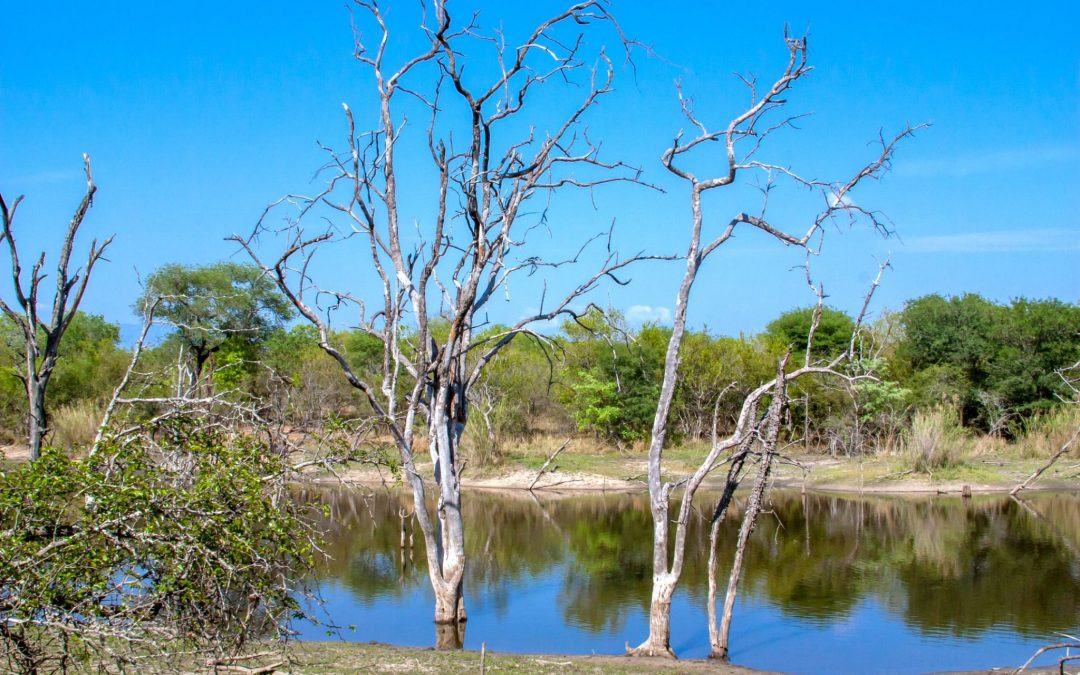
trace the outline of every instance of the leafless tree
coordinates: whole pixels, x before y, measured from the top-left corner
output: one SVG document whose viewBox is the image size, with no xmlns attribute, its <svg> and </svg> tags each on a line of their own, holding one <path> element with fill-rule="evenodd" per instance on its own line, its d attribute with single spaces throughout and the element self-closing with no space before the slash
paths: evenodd
<svg viewBox="0 0 1080 675">
<path fill-rule="evenodd" d="M 24 278 L 18 250 L 12 229 L 17 210 L 25 197 L 21 195 L 9 203 L 0 193 L 0 213 L 3 230 L 0 234 L 0 242 L 6 243 L 10 259 L 13 291 L 16 303 L 15 308 L 0 298 L 0 308 L 21 331 L 24 342 L 24 367 L 19 376 L 25 387 L 28 404 L 28 436 L 30 461 L 38 459 L 48 426 L 45 403 L 48 384 L 56 366 L 61 340 L 78 310 L 95 264 L 102 258 L 113 237 L 109 237 L 99 246 L 96 238 L 91 244 L 85 268 L 70 272 L 70 262 L 77 233 L 93 201 L 97 188 L 93 180 L 89 155 L 84 154 L 84 167 L 87 184 L 86 191 L 69 222 L 60 251 L 51 311 L 43 318 L 40 312 L 40 284 L 48 277 L 43 271 L 46 254 L 42 252 L 30 270 L 29 280 Z"/>
<path fill-rule="evenodd" d="M 723 495 L 714 513 L 710 530 L 710 552 L 708 569 L 709 593 L 708 610 L 711 657 L 727 659 L 729 635 L 734 605 L 748 542 L 764 503 L 764 497 L 775 458 L 779 431 L 784 411 L 788 401 L 785 371 L 789 355 L 785 355 L 779 364 L 769 409 L 753 434 L 735 453 L 741 456 L 733 456 Z M 719 525 L 740 481 L 740 473 L 753 444 L 754 435 L 760 440 L 760 451 L 758 461 L 758 472 L 745 507 L 736 545 L 735 555 L 730 572 L 720 624 L 717 628 L 715 607 L 716 573 L 716 553 Z"/>
<path fill-rule="evenodd" d="M 648 480 L 654 529 L 653 580 L 648 638 L 630 654 L 673 657 L 670 647 L 670 603 L 682 571 L 693 499 L 699 487 L 725 454 L 743 446 L 759 426 L 756 413 L 759 403 L 776 388 L 776 381 L 766 382 L 746 395 L 737 422 L 729 437 L 715 440 L 706 456 L 690 476 L 665 482 L 662 478 L 664 445 L 667 437 L 669 415 L 675 391 L 680 350 L 685 332 L 690 291 L 706 258 L 731 239 L 737 228 L 750 226 L 785 244 L 806 250 L 808 257 L 817 253 L 825 225 L 841 218 L 849 222 L 868 221 L 872 227 L 887 233 L 887 224 L 878 213 L 861 207 L 851 199 L 851 193 L 863 180 L 876 179 L 888 168 L 897 143 L 916 129 L 909 127 L 890 141 L 880 137 L 880 154 L 847 181 L 831 182 L 805 179 L 784 166 L 762 162 L 755 158 L 765 139 L 777 130 L 791 126 L 796 117 L 788 116 L 772 122 L 773 113 L 785 106 L 790 89 L 812 70 L 807 63 L 807 40 L 784 35 L 789 58 L 781 75 L 763 92 L 754 78 L 742 78 L 750 93 L 750 104 L 722 129 L 713 132 L 696 116 L 692 101 L 680 96 L 683 111 L 695 134 L 688 141 L 681 131 L 660 159 L 667 170 L 688 184 L 690 191 L 691 236 L 686 258 L 686 270 L 677 293 L 671 334 L 665 358 L 664 373 L 648 453 Z M 702 196 L 711 191 L 733 185 L 743 172 L 764 172 L 770 188 L 775 178 L 787 179 L 820 195 L 822 207 L 801 235 L 794 235 L 773 224 L 766 214 L 769 189 L 763 190 L 764 200 L 757 215 L 743 212 L 732 217 L 714 239 L 702 241 Z M 725 150 L 721 174 L 703 179 L 684 165 L 687 154 L 717 143 Z M 840 374 L 836 369 L 846 354 L 829 363 L 813 363 L 808 343 L 805 362 L 785 375 L 787 382 L 813 374 Z M 673 492 L 683 488 L 676 517 L 669 515 Z M 860 325 L 870 299 L 868 295 L 856 324 Z M 822 289 L 811 282 L 821 307 Z M 674 541 L 668 545 L 674 525 Z M 815 315 L 814 326 L 820 317 L 820 310 Z"/>
<path fill-rule="evenodd" d="M 498 333 L 480 336 L 492 299 L 509 294 L 512 279 L 558 270 L 584 260 L 579 248 L 560 260 L 545 259 L 532 251 L 533 237 L 548 228 L 546 203 L 559 189 L 588 189 L 611 182 L 639 183 L 638 173 L 618 162 L 605 162 L 583 122 L 586 112 L 612 91 L 613 63 L 601 50 L 591 66 L 585 61 L 582 30 L 593 24 L 607 24 L 626 43 L 602 1 L 590 0 L 576 4 L 541 23 L 516 47 L 500 32 L 482 33 L 475 15 L 462 25 L 453 23 L 445 1 L 434 2 L 422 20 L 424 47 L 411 57 L 396 59 L 386 17 L 376 3 L 354 2 L 374 28 L 376 45 L 370 49 L 358 31 L 354 55 L 372 77 L 378 106 L 373 129 L 358 132 L 353 110 L 344 106 L 348 130 L 344 152 L 326 148 L 325 189 L 314 196 L 290 196 L 270 206 L 294 206 L 283 226 L 271 226 L 265 213 L 252 237 L 234 237 L 319 331 L 321 348 L 337 362 L 350 384 L 364 394 L 385 434 L 392 438 L 414 499 L 417 522 L 426 544 L 428 570 L 436 598 L 435 617 L 442 647 L 459 642 L 465 614 L 462 585 L 465 560 L 460 481 L 460 442 L 469 417 L 470 393 L 485 366 L 518 335 L 545 339 L 535 328 L 561 316 L 577 317 L 582 299 L 606 279 L 624 283 L 616 274 L 647 255 L 621 257 L 612 249 L 610 233 L 602 263 L 553 300 L 545 289 L 536 309 Z M 368 286 L 382 290 L 376 309 L 369 310 L 365 297 L 320 289 L 308 274 L 314 253 L 327 243 L 356 244 Z M 330 340 L 329 312 L 346 305 L 356 311 L 356 324 L 384 345 L 380 380 L 361 377 Z M 539 92 L 568 81 L 580 86 L 560 91 L 562 116 L 544 132 L 534 128 L 542 117 L 530 105 Z M 418 436 L 425 435 L 438 496 L 434 514 L 425 503 L 425 484 L 417 466 Z M 409 181 L 429 186 L 430 202 L 414 233 L 402 225 L 417 196 Z M 430 181 L 398 155 L 414 140 L 433 163 Z M 259 254 L 258 235 L 274 232 L 288 239 L 283 253 L 271 260 Z M 427 116 L 426 132 L 414 133 L 406 112 L 411 107 Z M 345 222 L 343 227 L 312 224 L 318 214 Z M 491 62 L 477 63 L 477 56 L 484 51 L 494 56 Z M 603 245 L 604 236 L 588 240 Z"/>
</svg>

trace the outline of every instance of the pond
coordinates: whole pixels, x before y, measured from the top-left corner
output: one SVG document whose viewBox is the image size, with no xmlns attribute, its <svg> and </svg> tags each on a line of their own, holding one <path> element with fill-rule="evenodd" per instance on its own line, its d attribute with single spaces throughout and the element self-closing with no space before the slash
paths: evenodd
<svg viewBox="0 0 1080 675">
<path fill-rule="evenodd" d="M 1020 665 L 1040 646 L 1080 632 L 1080 493 L 1035 494 L 1020 502 L 1004 497 L 863 497 L 775 491 L 752 539 L 732 625 L 732 662 L 749 667 L 796 673 L 915 673 Z M 511 494 L 476 491 L 465 494 L 467 564 L 465 648 L 527 653 L 618 654 L 646 637 L 651 578 L 651 521 L 646 494 Z M 400 550 L 400 508 L 411 509 L 411 498 L 403 493 L 330 489 L 305 491 L 303 498 L 330 506 L 325 522 L 329 556 L 317 584 L 325 603 L 323 617 L 340 626 L 333 638 L 427 647 L 434 645 L 433 603 L 419 531 L 411 549 Z M 706 591 L 707 528 L 700 512 L 690 531 L 685 573 L 672 608 L 672 648 L 681 658 L 707 657 Z M 721 537 L 722 590 L 733 550 L 742 501 L 737 500 Z M 326 626 L 297 625 L 303 639 L 328 639 Z"/>
</svg>

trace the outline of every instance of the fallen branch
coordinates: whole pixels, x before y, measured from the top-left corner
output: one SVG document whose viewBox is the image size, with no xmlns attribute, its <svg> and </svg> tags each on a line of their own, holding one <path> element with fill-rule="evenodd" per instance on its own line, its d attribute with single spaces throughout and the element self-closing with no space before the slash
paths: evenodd
<svg viewBox="0 0 1080 675">
<path fill-rule="evenodd" d="M 1038 469 L 1023 482 L 1014 487 L 1010 492 L 1010 496 L 1014 496 L 1034 482 L 1059 459 L 1064 455 L 1068 453 L 1072 445 L 1080 435 L 1080 428 L 1079 426 L 1072 436 L 1051 458 L 1047 463 Z"/>
<path fill-rule="evenodd" d="M 1045 646 L 1036 651 L 1023 665 L 1013 671 L 1012 675 L 1017 675 L 1023 671 L 1042 654 L 1048 651 L 1059 649 L 1080 648 L 1080 642 L 1070 642 L 1066 643 L 1058 643 Z M 1063 661 L 1061 665 L 1063 666 Z"/>
<path fill-rule="evenodd" d="M 1072 661 L 1080 661 L 1080 655 L 1065 655 L 1067 656 L 1060 657 L 1058 662 L 1059 668 L 1059 675 L 1067 675 L 1064 670 L 1065 663 Z"/>
<path fill-rule="evenodd" d="M 286 663 L 281 661 L 262 667 L 250 668 L 237 665 L 224 665 L 216 664 L 212 666 L 215 673 L 237 673 L 245 675 L 269 675 L 276 672 Z"/>
<path fill-rule="evenodd" d="M 274 651 L 264 651 L 259 653 L 231 656 L 220 657 L 216 659 L 212 659 L 208 661 L 207 665 L 214 666 L 220 666 L 239 661 L 248 661 L 278 654 Z"/>
<path fill-rule="evenodd" d="M 571 439 L 569 437 L 544 463 L 527 489 L 532 492 L 536 484 L 542 476 L 548 467 L 569 444 Z"/>
</svg>

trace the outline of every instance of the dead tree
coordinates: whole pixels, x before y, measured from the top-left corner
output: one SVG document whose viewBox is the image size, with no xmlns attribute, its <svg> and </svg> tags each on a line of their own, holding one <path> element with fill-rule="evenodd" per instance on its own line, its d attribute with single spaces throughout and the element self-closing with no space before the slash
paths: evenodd
<svg viewBox="0 0 1080 675">
<path fill-rule="evenodd" d="M 805 38 L 793 38 L 785 35 L 788 58 L 784 72 L 763 92 L 754 78 L 742 78 L 750 92 L 750 104 L 724 128 L 713 132 L 697 117 L 691 101 L 680 96 L 682 109 L 696 135 L 687 141 L 681 131 L 661 158 L 664 168 L 690 186 L 690 243 L 686 256 L 686 271 L 677 292 L 671 334 L 665 358 L 664 373 L 648 451 L 648 481 L 653 522 L 653 580 L 648 638 L 629 654 L 674 657 L 670 649 L 670 603 L 682 571 L 693 499 L 699 487 L 724 454 L 743 446 L 756 427 L 757 404 L 776 387 L 776 382 L 764 383 L 745 397 L 734 431 L 726 438 L 716 440 L 694 473 L 677 481 L 662 481 L 663 455 L 671 407 L 675 392 L 680 350 L 685 333 L 689 298 L 698 273 L 706 258 L 727 242 L 739 227 L 753 227 L 786 245 L 806 250 L 808 257 L 817 253 L 824 225 L 841 217 L 850 222 L 865 221 L 883 233 L 889 230 L 878 214 L 856 204 L 849 195 L 865 179 L 877 179 L 889 167 L 897 142 L 915 131 L 910 126 L 890 141 L 880 137 L 881 153 L 846 182 L 828 182 L 805 179 L 785 167 L 758 161 L 755 155 L 770 134 L 792 124 L 796 116 L 770 121 L 773 112 L 783 107 L 790 89 L 810 72 Z M 731 218 L 714 239 L 702 241 L 702 198 L 705 193 L 736 184 L 736 179 L 745 172 L 764 173 L 769 183 L 758 215 L 742 212 Z M 773 224 L 766 214 L 769 190 L 779 177 L 820 194 L 823 206 L 802 235 L 794 235 Z M 716 143 L 725 150 L 721 173 L 703 179 L 684 165 L 688 153 Z M 812 374 L 839 374 L 836 369 L 846 354 L 827 364 L 811 362 L 809 348 L 805 363 L 785 375 L 788 382 Z M 683 487 L 675 518 L 669 514 L 674 490 Z M 860 325 L 870 298 L 869 294 L 856 324 Z M 815 287 L 820 306 L 823 289 Z M 674 524 L 674 541 L 668 546 Z"/>
<path fill-rule="evenodd" d="M 92 177 L 89 155 L 84 154 L 84 168 L 87 184 L 86 191 L 69 222 L 60 251 L 51 311 L 43 319 L 40 304 L 44 299 L 39 296 L 40 284 L 48 277 L 43 271 L 46 254 L 42 252 L 30 270 L 29 279 L 24 279 L 18 249 L 12 229 L 17 210 L 25 198 L 21 194 L 9 204 L 0 193 L 0 212 L 3 230 L 0 234 L 0 242 L 6 243 L 10 259 L 15 308 L 0 298 L 0 309 L 20 330 L 24 343 L 24 367 L 19 376 L 25 387 L 28 405 L 28 439 L 30 461 L 36 461 L 49 428 L 45 404 L 47 388 L 57 362 L 61 340 L 78 310 L 94 266 L 101 258 L 114 237 L 109 237 L 99 246 L 96 238 L 91 244 L 85 268 L 71 272 L 69 267 L 76 236 L 90 207 L 97 189 Z"/>
<path fill-rule="evenodd" d="M 715 556 L 719 525 L 737 485 L 738 470 L 735 474 L 729 473 L 724 493 L 726 500 L 715 510 L 710 530 L 709 585 L 708 610 L 711 658 L 727 659 L 730 627 L 739 580 L 741 576 L 747 546 L 758 516 L 762 509 L 776 451 L 781 420 L 788 402 L 785 372 L 788 355 L 780 361 L 769 408 L 759 426 L 765 432 L 756 434 L 760 440 L 760 449 L 757 476 L 748 498 L 738 536 L 733 563 L 730 571 L 720 624 L 717 628 L 715 608 L 716 566 Z M 751 443 L 744 443 L 743 452 L 749 452 Z"/>
<path fill-rule="evenodd" d="M 580 248 L 560 260 L 545 259 L 531 252 L 532 236 L 548 227 L 545 202 L 561 189 L 587 189 L 615 181 L 639 182 L 638 173 L 618 162 L 605 162 L 583 123 L 586 112 L 612 91 L 613 63 L 601 50 L 588 66 L 581 31 L 593 24 L 605 24 L 622 36 L 602 1 L 592 0 L 576 4 L 538 25 L 523 42 L 511 47 L 503 33 L 482 34 L 475 15 L 466 24 L 453 24 L 445 2 L 435 2 L 421 24 L 426 39 L 420 52 L 400 60 L 390 57 L 391 30 L 376 3 L 355 2 L 375 29 L 375 46 L 369 49 L 358 32 L 354 55 L 371 75 L 377 107 L 374 127 L 360 132 L 353 111 L 346 104 L 347 146 L 342 153 L 326 147 L 325 190 L 313 196 L 290 196 L 271 206 L 293 206 L 284 226 L 270 226 L 265 213 L 252 237 L 234 237 L 319 331 L 321 348 L 338 363 L 349 383 L 365 397 L 385 434 L 392 438 L 413 497 L 417 523 L 426 544 L 428 570 L 436 598 L 435 623 L 453 628 L 465 620 L 462 585 L 465 557 L 460 481 L 462 435 L 469 418 L 470 392 L 487 364 L 518 335 L 545 340 L 533 327 L 561 316 L 577 316 L 583 298 L 606 278 L 624 284 L 615 274 L 647 255 L 620 257 L 609 245 L 601 263 L 566 292 L 538 297 L 539 309 L 494 335 L 479 336 L 493 299 L 509 294 L 512 279 L 561 269 L 581 260 Z M 356 311 L 351 322 L 383 343 L 382 367 L 377 378 L 362 378 L 330 340 L 330 307 Z M 321 289 L 310 274 L 312 255 L 325 244 L 355 247 L 357 288 L 379 289 L 381 296 L 369 310 L 370 297 Z M 544 116 L 531 103 L 541 91 L 566 81 L 581 85 L 561 92 L 564 115 L 539 132 Z M 425 485 L 416 463 L 417 436 L 425 433 L 438 500 L 433 514 L 425 502 Z M 432 160 L 430 180 L 398 156 L 412 141 Z M 288 238 L 284 252 L 271 259 L 260 254 L 256 237 L 272 233 Z M 401 223 L 415 207 L 417 185 L 428 188 L 429 202 L 413 228 Z M 460 642 L 460 631 L 440 631 L 440 647 Z M 409 109 L 427 118 L 426 129 L 414 134 Z M 487 72 L 473 61 L 485 49 L 494 58 Z M 345 223 L 341 228 L 315 220 L 320 215 Z"/>
</svg>

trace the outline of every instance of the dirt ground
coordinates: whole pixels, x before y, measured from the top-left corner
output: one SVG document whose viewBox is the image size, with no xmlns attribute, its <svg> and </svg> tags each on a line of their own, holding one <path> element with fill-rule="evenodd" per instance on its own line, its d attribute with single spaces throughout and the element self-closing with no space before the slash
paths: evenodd
<svg viewBox="0 0 1080 675">
<path fill-rule="evenodd" d="M 799 462 L 809 470 L 783 465 L 775 472 L 774 487 L 863 494 L 962 494 L 966 486 L 973 494 L 1007 492 L 1045 460 L 1002 459 L 986 460 L 981 464 L 940 476 L 897 471 L 884 459 L 839 459 L 815 456 L 801 457 Z M 510 464 L 473 476 L 466 470 L 462 478 L 462 486 L 469 489 L 526 490 L 531 484 L 537 490 L 578 491 L 634 491 L 646 489 L 643 461 L 623 459 L 620 468 L 624 478 L 617 475 L 613 466 L 598 466 L 598 471 L 578 471 L 559 469 L 547 471 L 537 480 L 538 470 Z M 1048 472 L 1031 490 L 1080 489 L 1080 482 L 1063 471 L 1068 468 L 1064 463 L 1061 468 Z M 392 485 L 396 479 L 388 472 L 366 468 L 344 472 L 340 478 L 363 485 Z M 719 487 L 723 474 L 718 471 L 705 481 L 705 489 Z M 425 475 L 423 464 L 418 466 L 421 475 Z M 338 478 L 327 478 L 327 482 L 337 482 Z M 574 464 L 572 454 L 569 463 Z"/>
<path fill-rule="evenodd" d="M 27 461 L 29 458 L 29 450 L 28 446 L 22 445 L 0 445 L 0 459 L 4 459 L 12 462 Z"/>
<path fill-rule="evenodd" d="M 595 655 L 585 656 L 485 653 L 482 658 L 479 651 L 437 651 L 430 649 L 399 647 L 376 643 L 304 642 L 292 646 L 292 660 L 282 671 L 310 674 L 353 673 L 357 672 L 372 673 L 521 673 L 526 674 L 569 673 L 620 674 L 645 673 L 708 673 L 716 675 L 773 675 L 767 672 L 709 660 L 678 660 L 635 658 L 618 655 Z M 1010 672 L 1000 670 L 957 671 L 950 675 L 971 675 Z M 1032 675 L 1044 675 L 1057 672 L 1056 668 L 1035 668 L 1023 671 Z M 792 664 L 793 671 L 798 671 L 798 664 Z"/>
</svg>

